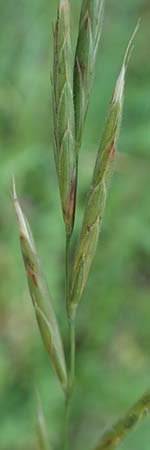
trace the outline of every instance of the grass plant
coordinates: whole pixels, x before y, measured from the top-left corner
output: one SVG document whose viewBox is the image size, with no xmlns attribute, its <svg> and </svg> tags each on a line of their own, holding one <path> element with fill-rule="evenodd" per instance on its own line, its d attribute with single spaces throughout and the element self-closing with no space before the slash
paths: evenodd
<svg viewBox="0 0 150 450">
<path fill-rule="evenodd" d="M 69 440 L 69 432 L 71 416 L 70 403 L 75 377 L 76 332 L 75 327 L 77 311 L 86 285 L 90 268 L 95 254 L 103 217 L 110 181 L 114 168 L 119 130 L 122 114 L 126 72 L 133 46 L 133 42 L 138 26 L 138 24 L 131 38 L 125 54 L 119 75 L 115 85 L 97 155 L 83 215 L 83 222 L 74 254 L 72 259 L 72 238 L 75 220 L 79 157 L 79 151 L 82 143 L 83 131 L 86 118 L 94 75 L 97 51 L 101 35 L 104 6 L 104 0 L 82 0 L 77 42 L 74 61 L 73 58 L 70 31 L 70 9 L 69 0 L 59 0 L 56 24 L 53 31 L 54 48 L 52 83 L 54 137 L 54 155 L 63 217 L 65 228 L 66 250 L 66 266 L 64 271 L 65 281 L 64 305 L 66 309 L 69 331 L 69 343 L 70 351 L 69 364 L 67 368 L 64 347 L 59 327 L 41 265 L 40 264 L 32 234 L 24 214 L 18 201 L 14 181 L 13 182 L 13 196 L 18 225 L 21 249 L 30 293 L 44 346 L 49 356 L 50 362 L 58 378 L 64 394 L 66 409 L 65 417 L 64 436 L 60 438 L 60 450 L 71 450 L 73 444 Z M 102 436 L 95 450 L 112 450 L 117 447 L 130 430 L 146 415 L 150 412 L 150 393 L 148 392 L 131 408 L 124 418 L 119 420 L 115 425 Z M 39 399 L 38 401 L 37 413 L 38 423 L 38 436 L 39 450 L 46 450 L 50 449 L 45 428 L 44 418 Z"/>
</svg>

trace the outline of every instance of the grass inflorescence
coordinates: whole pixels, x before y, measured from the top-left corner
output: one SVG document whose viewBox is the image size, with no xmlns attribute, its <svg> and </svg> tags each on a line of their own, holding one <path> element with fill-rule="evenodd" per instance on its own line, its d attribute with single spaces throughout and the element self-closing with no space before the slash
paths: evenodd
<svg viewBox="0 0 150 450">
<path fill-rule="evenodd" d="M 126 72 L 133 45 L 133 40 L 137 30 L 137 26 L 129 42 L 118 78 L 116 82 L 110 103 L 103 133 L 99 144 L 92 178 L 87 195 L 82 224 L 74 254 L 72 266 L 70 264 L 71 241 L 74 229 L 79 158 L 79 151 L 82 143 L 83 131 L 87 113 L 95 71 L 96 57 L 101 35 L 104 9 L 104 0 L 82 0 L 77 41 L 74 60 L 73 59 L 71 37 L 70 9 L 69 0 L 60 0 L 58 8 L 56 23 L 53 30 L 54 47 L 52 81 L 54 140 L 54 154 L 63 218 L 65 226 L 66 244 L 65 291 L 66 311 L 69 328 L 69 345 L 70 351 L 69 366 L 67 368 L 64 348 L 58 322 L 37 252 L 30 228 L 17 198 L 14 181 L 13 185 L 13 196 L 18 225 L 21 249 L 30 293 L 36 317 L 44 346 L 49 356 L 50 362 L 54 369 L 64 393 L 66 407 L 64 436 L 60 438 L 60 450 L 70 450 L 68 439 L 70 404 L 75 375 L 75 324 L 77 310 L 87 283 L 88 276 L 95 253 L 101 227 L 110 181 L 113 171 L 123 107 Z M 130 410 L 125 417 L 117 422 L 112 429 L 104 434 L 95 450 L 113 450 L 136 424 L 150 411 L 150 394 L 146 393 Z M 42 407 L 38 398 L 37 415 L 37 429 L 39 450 L 49 450 L 49 446 Z"/>
</svg>

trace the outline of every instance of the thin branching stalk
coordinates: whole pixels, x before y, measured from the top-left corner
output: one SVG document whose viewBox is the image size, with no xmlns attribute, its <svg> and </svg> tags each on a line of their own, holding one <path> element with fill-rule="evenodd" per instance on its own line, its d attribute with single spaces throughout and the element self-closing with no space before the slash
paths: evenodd
<svg viewBox="0 0 150 450">
<path fill-rule="evenodd" d="M 37 432 L 38 446 L 39 450 L 51 450 L 48 439 L 48 435 L 46 426 L 45 419 L 41 403 L 40 398 L 38 393 L 37 395 Z"/>
<path fill-rule="evenodd" d="M 69 444 L 69 420 L 70 406 L 70 402 L 69 395 L 66 396 L 65 405 L 65 410 L 64 415 L 65 413 L 64 420 L 64 435 L 63 450 L 69 450 L 68 446 Z"/>
<path fill-rule="evenodd" d="M 75 321 L 69 321 L 69 337 L 70 357 L 70 362 L 68 376 L 68 389 L 66 393 L 65 410 L 65 419 L 64 424 L 65 422 L 64 429 L 64 450 L 69 450 L 68 445 L 69 447 L 69 430 L 70 414 L 70 410 L 72 394 L 75 378 Z"/>
<path fill-rule="evenodd" d="M 69 348 L 70 356 L 68 374 L 68 385 L 66 393 L 65 409 L 64 442 L 64 450 L 68 450 L 69 434 L 70 402 L 74 383 L 75 369 L 75 322 L 70 320 L 68 316 L 69 334 Z M 69 266 L 70 266 L 70 249 L 71 237 L 70 235 L 66 235 L 66 248 L 65 269 L 66 267 L 65 274 L 65 285 L 66 297 L 67 317 L 68 315 L 70 289 Z"/>
<path fill-rule="evenodd" d="M 70 385 L 70 389 L 71 393 L 74 385 L 75 375 L 75 353 L 76 349 L 75 342 L 76 337 L 75 328 L 75 320 L 71 320 L 69 321 L 70 323 L 70 381 L 69 379 Z"/>
<path fill-rule="evenodd" d="M 65 257 L 65 291 L 66 305 L 66 309 L 68 313 L 69 297 L 69 290 L 70 274 L 70 252 L 71 236 L 67 234 L 66 235 L 66 240 Z"/>
</svg>

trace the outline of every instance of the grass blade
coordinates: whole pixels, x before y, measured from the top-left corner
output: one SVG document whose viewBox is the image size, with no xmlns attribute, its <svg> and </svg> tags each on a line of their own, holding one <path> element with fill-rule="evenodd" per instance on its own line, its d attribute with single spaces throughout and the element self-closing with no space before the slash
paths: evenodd
<svg viewBox="0 0 150 450">
<path fill-rule="evenodd" d="M 31 232 L 28 224 L 19 204 L 15 189 L 15 185 L 13 182 L 13 197 L 15 209 L 17 217 L 19 231 L 20 243 L 29 289 L 41 335 L 45 348 L 48 353 L 51 363 L 56 372 L 64 391 L 66 391 L 67 385 L 67 377 L 64 353 L 58 325 L 48 290 L 40 264 Z"/>
<path fill-rule="evenodd" d="M 128 412 L 123 419 L 118 420 L 118 422 L 114 425 L 110 431 L 106 431 L 102 437 L 99 444 L 97 446 L 94 450 L 114 450 L 123 440 L 128 434 L 129 432 L 133 430 L 136 425 L 142 421 L 145 417 L 146 416 L 150 414 L 150 392 L 147 392 Z"/>
</svg>

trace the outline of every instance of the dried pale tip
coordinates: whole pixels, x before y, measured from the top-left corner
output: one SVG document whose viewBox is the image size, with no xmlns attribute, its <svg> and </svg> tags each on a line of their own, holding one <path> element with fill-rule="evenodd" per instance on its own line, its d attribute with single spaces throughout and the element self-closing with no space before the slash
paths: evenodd
<svg viewBox="0 0 150 450">
<path fill-rule="evenodd" d="M 60 0 L 59 8 L 61 12 L 62 8 L 63 9 L 70 7 L 69 6 L 68 0 Z"/>
<path fill-rule="evenodd" d="M 117 81 L 116 84 L 116 85 L 113 98 L 113 103 L 120 103 L 121 106 L 122 102 L 123 94 L 124 90 L 125 76 L 125 65 L 123 64 L 122 68 Z"/>
<path fill-rule="evenodd" d="M 139 27 L 140 22 L 140 18 L 133 33 L 130 40 L 126 51 L 125 54 L 122 67 L 117 81 L 116 84 L 116 85 L 113 98 L 113 103 L 118 103 L 118 101 L 121 105 L 123 96 L 125 79 L 125 75 L 131 54 L 133 50 L 134 46 L 133 47 L 133 42 Z"/>
<path fill-rule="evenodd" d="M 17 201 L 16 187 L 15 182 L 15 178 L 13 174 L 12 177 L 12 192 L 13 200 L 16 201 Z"/>
<path fill-rule="evenodd" d="M 20 235 L 25 237 L 28 241 L 32 247 L 34 247 L 33 244 L 32 239 L 30 235 L 30 233 L 28 229 L 27 224 L 26 222 L 22 211 L 18 200 L 16 191 L 15 180 L 13 176 L 12 178 L 12 192 L 13 196 L 14 204 L 15 209 L 18 223 L 19 227 Z"/>
</svg>

